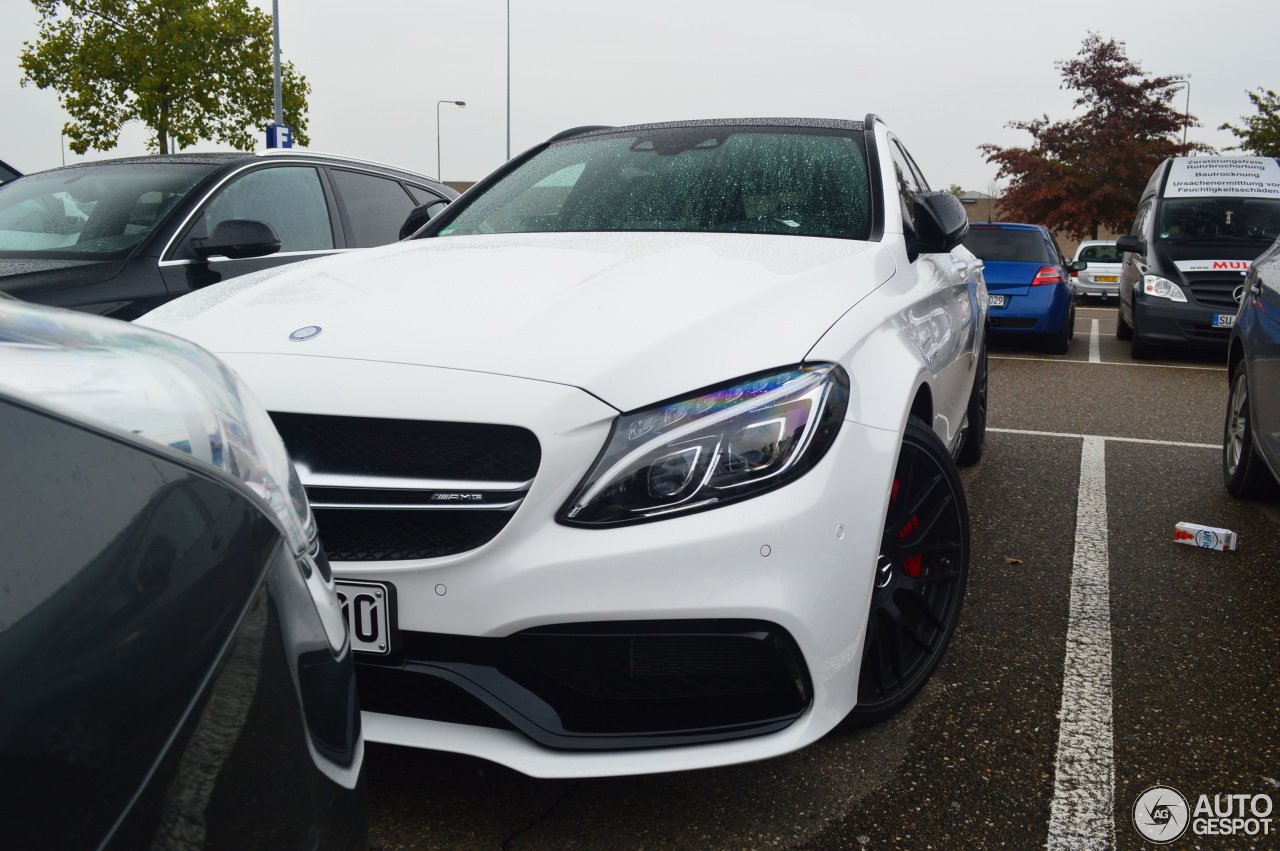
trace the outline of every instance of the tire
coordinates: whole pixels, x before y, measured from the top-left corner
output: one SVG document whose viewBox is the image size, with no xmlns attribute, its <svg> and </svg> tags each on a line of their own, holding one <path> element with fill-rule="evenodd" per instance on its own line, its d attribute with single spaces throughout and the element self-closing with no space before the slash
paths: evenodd
<svg viewBox="0 0 1280 851">
<path fill-rule="evenodd" d="M 1139 322 L 1137 309 L 1135 304 L 1132 309 L 1133 315 L 1133 325 L 1131 330 L 1130 345 L 1130 351 L 1132 359 L 1139 360 L 1151 358 L 1154 354 L 1152 346 L 1141 339 Z"/>
<path fill-rule="evenodd" d="M 1116 338 L 1121 341 L 1128 341 L 1132 339 L 1133 333 L 1133 329 L 1124 318 L 1117 307 L 1117 315 Z"/>
<path fill-rule="evenodd" d="M 969 466 L 977 463 L 983 455 L 987 428 L 988 380 L 987 346 L 984 340 L 974 381 L 966 411 L 967 428 L 955 462 L 960 466 Z"/>
<path fill-rule="evenodd" d="M 897 713 L 916 696 L 937 667 L 956 628 L 963 603 L 969 560 L 969 517 L 961 479 L 941 440 L 920 419 L 909 417 L 894 476 L 870 606 L 859 681 L 858 703 L 846 719 L 849 725 L 859 727 L 877 723 Z"/>
<path fill-rule="evenodd" d="M 1280 489 L 1254 445 L 1252 423 L 1249 408 L 1249 385 L 1245 361 L 1241 358 L 1233 371 L 1223 434 L 1223 472 L 1225 489 L 1233 496 L 1246 499 L 1274 498 Z"/>
<path fill-rule="evenodd" d="M 1063 355 L 1068 352 L 1070 339 L 1072 335 L 1074 310 L 1069 308 L 1064 315 L 1062 327 L 1056 332 L 1048 336 L 1045 345 L 1046 351 L 1051 354 Z"/>
</svg>

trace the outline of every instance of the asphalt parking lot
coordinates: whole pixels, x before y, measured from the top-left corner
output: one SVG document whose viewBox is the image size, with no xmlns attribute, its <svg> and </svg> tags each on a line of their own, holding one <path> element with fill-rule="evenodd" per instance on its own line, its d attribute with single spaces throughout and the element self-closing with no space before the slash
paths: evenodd
<svg viewBox="0 0 1280 851">
<path fill-rule="evenodd" d="M 992 348 L 990 432 L 985 460 L 964 474 L 973 523 L 971 576 L 962 623 L 941 668 L 919 698 L 900 716 L 866 731 L 840 730 L 801 752 L 766 762 L 689 773 L 586 780 L 536 780 L 473 758 L 373 745 L 368 750 L 373 849 L 822 849 L 1147 848 L 1129 812 L 1142 792 L 1155 784 L 1175 788 L 1195 807 L 1200 796 L 1246 795 L 1255 808 L 1280 799 L 1280 504 L 1230 499 L 1221 484 L 1219 441 L 1228 388 L 1222 355 L 1168 352 L 1165 359 L 1135 363 L 1115 336 L 1115 308 L 1081 304 L 1069 353 L 1053 357 L 1013 343 Z M 1197 835 L 1192 828 L 1167 848 L 1280 848 L 1280 810 L 1231 835 Z M 1174 524 L 1182 520 L 1239 532 L 1239 552 L 1218 552 L 1173 543 Z"/>
</svg>

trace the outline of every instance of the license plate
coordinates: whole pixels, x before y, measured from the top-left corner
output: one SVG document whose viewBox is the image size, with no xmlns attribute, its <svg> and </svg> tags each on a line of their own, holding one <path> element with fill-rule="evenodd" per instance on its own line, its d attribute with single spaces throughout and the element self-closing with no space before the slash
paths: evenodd
<svg viewBox="0 0 1280 851">
<path fill-rule="evenodd" d="M 1005 295 L 999 295 L 991 294 L 989 297 L 989 306 L 994 307 L 1003 307 L 1005 304 Z"/>
<path fill-rule="evenodd" d="M 1236 316 L 1233 314 L 1219 314 L 1213 316 L 1213 327 L 1233 327 Z"/>
<path fill-rule="evenodd" d="M 353 650 L 360 653 L 386 655 L 392 652 L 396 640 L 395 589 L 390 583 L 343 580 L 335 580 L 335 586 L 343 616 L 347 623 Z"/>
<path fill-rule="evenodd" d="M 1095 276 L 1094 279 L 1096 282 L 1107 283 L 1114 283 L 1118 282 L 1118 276 Z"/>
</svg>

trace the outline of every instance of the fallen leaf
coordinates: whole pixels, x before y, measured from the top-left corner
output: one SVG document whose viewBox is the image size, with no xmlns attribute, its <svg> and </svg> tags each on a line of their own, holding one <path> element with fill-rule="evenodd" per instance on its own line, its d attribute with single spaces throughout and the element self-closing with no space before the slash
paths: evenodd
<svg viewBox="0 0 1280 851">
<path fill-rule="evenodd" d="M 1007 564 L 1012 565 L 1019 565 L 1023 564 L 1022 560 L 1015 558 L 1010 557 L 1006 557 L 1005 560 Z"/>
</svg>

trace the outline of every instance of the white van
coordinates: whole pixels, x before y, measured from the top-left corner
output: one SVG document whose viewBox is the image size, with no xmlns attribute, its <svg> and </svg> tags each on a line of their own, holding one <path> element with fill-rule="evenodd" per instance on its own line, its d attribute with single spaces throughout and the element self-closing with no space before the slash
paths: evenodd
<svg viewBox="0 0 1280 851">
<path fill-rule="evenodd" d="M 1150 356 L 1152 345 L 1225 349 L 1242 298 L 1244 277 L 1253 261 L 1280 236 L 1280 162 L 1270 157 L 1212 157 L 1171 157 L 1158 166 L 1142 195 L 1131 232 L 1115 242 L 1124 255 L 1120 274 L 1118 338 L 1130 341 L 1134 358 Z"/>
</svg>

